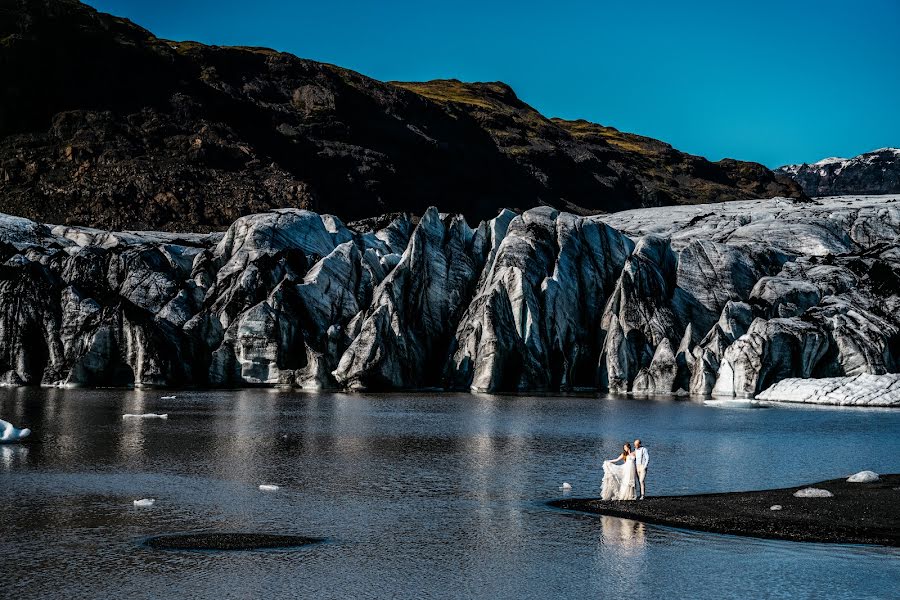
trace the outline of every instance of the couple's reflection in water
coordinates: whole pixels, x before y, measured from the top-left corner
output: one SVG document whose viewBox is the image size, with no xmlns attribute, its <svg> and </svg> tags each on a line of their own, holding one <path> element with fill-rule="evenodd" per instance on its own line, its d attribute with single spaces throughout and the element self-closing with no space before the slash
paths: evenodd
<svg viewBox="0 0 900 600">
<path fill-rule="evenodd" d="M 600 516 L 600 534 L 594 557 L 594 576 L 600 589 L 607 590 L 609 596 L 614 597 L 630 594 L 645 581 L 648 573 L 647 552 L 647 526 L 642 522 L 608 516 Z"/>
<path fill-rule="evenodd" d="M 639 521 L 608 516 L 601 516 L 601 542 L 603 546 L 618 548 L 630 554 L 640 553 L 646 545 L 646 525 Z"/>
</svg>

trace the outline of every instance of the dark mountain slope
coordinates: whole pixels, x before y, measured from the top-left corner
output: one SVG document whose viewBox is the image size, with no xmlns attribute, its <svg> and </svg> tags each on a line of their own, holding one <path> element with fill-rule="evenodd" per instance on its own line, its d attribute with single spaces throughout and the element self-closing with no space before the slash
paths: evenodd
<svg viewBox="0 0 900 600">
<path fill-rule="evenodd" d="M 571 210 L 581 213 L 644 206 L 704 203 L 737 199 L 764 198 L 780 195 L 799 197 L 799 192 L 785 179 L 776 177 L 762 164 L 726 159 L 716 162 L 681 152 L 664 142 L 581 120 L 547 119 L 516 98 L 512 89 L 502 83 L 463 83 L 453 79 L 417 83 L 391 82 L 444 104 L 461 108 L 477 120 L 504 153 L 527 167 L 534 176 L 543 180 L 552 180 L 554 189 Z M 596 190 L 598 183 L 608 189 L 593 196 L 583 192 L 589 189 Z"/>
<path fill-rule="evenodd" d="M 505 84 L 463 84 L 459 82 L 382 83 L 345 69 L 261 48 L 225 47 L 161 40 L 127 20 L 100 13 L 74 0 L 0 0 L 0 69 L 5 83 L 0 91 L 0 210 L 45 222 L 72 223 L 119 229 L 207 230 L 223 227 L 240 215 L 283 206 L 304 207 L 354 220 L 393 211 L 423 212 L 430 204 L 477 219 L 492 216 L 502 207 L 522 209 L 545 203 L 583 214 L 643 206 L 727 200 L 778 195 L 801 196 L 800 187 L 757 164 L 726 160 L 715 163 L 676 151 L 666 144 L 581 121 L 571 122 L 545 118 L 523 102 Z"/>
</svg>

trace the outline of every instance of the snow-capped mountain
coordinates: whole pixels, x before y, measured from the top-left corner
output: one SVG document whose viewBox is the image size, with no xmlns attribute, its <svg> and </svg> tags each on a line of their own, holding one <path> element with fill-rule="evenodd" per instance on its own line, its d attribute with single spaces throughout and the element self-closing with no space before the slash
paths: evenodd
<svg viewBox="0 0 900 600">
<path fill-rule="evenodd" d="M 808 196 L 821 196 L 867 194 L 890 194 L 900 192 L 900 148 L 882 148 L 851 158 L 830 157 L 811 164 L 800 164 L 786 165 L 776 169 L 776 173 L 787 175 L 799 183 Z"/>
</svg>

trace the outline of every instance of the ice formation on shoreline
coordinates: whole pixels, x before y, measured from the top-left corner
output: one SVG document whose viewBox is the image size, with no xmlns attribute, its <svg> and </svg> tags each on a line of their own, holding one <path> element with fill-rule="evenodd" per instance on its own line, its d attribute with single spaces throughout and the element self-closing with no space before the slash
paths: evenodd
<svg viewBox="0 0 900 600">
<path fill-rule="evenodd" d="M 768 401 L 820 404 L 847 406 L 881 406 L 885 407 L 900 406 L 900 373 L 877 375 L 863 373 L 855 376 L 813 379 L 798 379 L 792 378 L 784 379 L 757 395 L 757 399 Z"/>
<path fill-rule="evenodd" d="M 473 229 L 460 217 L 430 209 L 420 218 L 401 215 L 371 231 L 352 229 L 333 216 L 288 208 L 239 218 L 224 234 L 119 233 L 39 224 L 16 217 L 0 216 L 0 322 L 10 324 L 0 334 L 0 383 L 7 385 L 68 385 L 203 386 L 288 385 L 305 388 L 393 389 L 442 388 L 484 392 L 589 389 L 644 395 L 679 393 L 750 398 L 766 390 L 774 401 L 778 381 L 876 375 L 883 378 L 900 370 L 897 341 L 900 337 L 900 196 L 799 200 L 778 199 L 644 209 L 584 218 L 543 206 L 518 214 L 507 211 Z M 876 405 L 895 392 L 888 388 L 866 396 L 806 395 L 801 400 Z"/>
</svg>

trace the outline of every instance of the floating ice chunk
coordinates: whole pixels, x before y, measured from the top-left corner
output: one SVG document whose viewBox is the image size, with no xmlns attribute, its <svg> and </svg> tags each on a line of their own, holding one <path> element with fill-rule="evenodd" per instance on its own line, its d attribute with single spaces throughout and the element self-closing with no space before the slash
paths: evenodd
<svg viewBox="0 0 900 600">
<path fill-rule="evenodd" d="M 176 399 L 176 397 L 175 395 L 172 395 L 168 396 L 162 396 L 161 399 L 164 400 L 171 400 Z"/>
<path fill-rule="evenodd" d="M 266 484 L 262 484 L 260 485 L 259 486 L 259 490 L 264 491 L 275 491 L 279 490 L 279 486 L 278 485 Z"/>
<path fill-rule="evenodd" d="M 793 494 L 794 497 L 803 498 L 826 498 L 833 497 L 833 495 L 830 491 L 818 488 L 804 488 L 797 491 Z"/>
<path fill-rule="evenodd" d="M 143 499 L 135 500 L 133 503 L 135 507 L 150 507 L 154 505 L 156 499 L 148 498 Z"/>
<path fill-rule="evenodd" d="M 135 418 L 148 418 L 167 419 L 169 414 L 145 413 L 135 414 L 131 413 L 127 413 L 122 415 L 122 419 Z"/>
<path fill-rule="evenodd" d="M 27 428 L 19 429 L 15 427 L 10 423 L 0 419 L 0 442 L 15 442 L 20 441 L 30 435 L 31 430 Z"/>
<path fill-rule="evenodd" d="M 704 405 L 712 407 L 721 408 L 752 409 L 759 408 L 768 408 L 767 404 L 751 399 L 725 399 L 721 400 L 704 400 Z"/>
<path fill-rule="evenodd" d="M 872 471 L 866 470 L 857 473 L 851 476 L 847 480 L 848 482 L 857 483 L 869 483 L 874 482 L 879 480 L 879 475 Z"/>
<path fill-rule="evenodd" d="M 560 487 L 561 490 L 570 490 L 572 489 L 572 485 L 571 484 L 567 482 L 563 482 L 563 483 Z"/>
<path fill-rule="evenodd" d="M 770 508 L 771 511 L 779 511 L 783 509 L 782 505 L 772 505 Z"/>
</svg>

